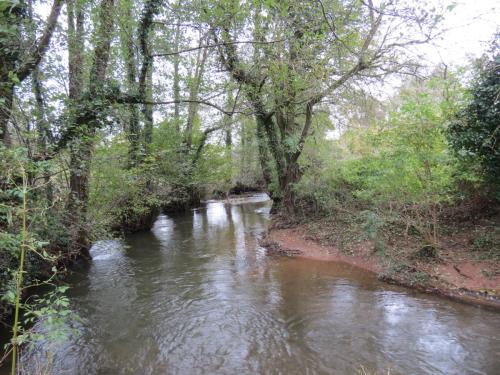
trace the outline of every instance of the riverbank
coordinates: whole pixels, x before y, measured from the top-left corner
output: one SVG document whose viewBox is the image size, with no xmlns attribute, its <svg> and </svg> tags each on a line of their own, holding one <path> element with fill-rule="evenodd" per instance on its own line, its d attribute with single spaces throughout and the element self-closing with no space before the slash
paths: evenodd
<svg viewBox="0 0 500 375">
<path fill-rule="evenodd" d="M 360 229 L 357 236 L 353 226 L 341 221 L 317 220 L 288 226 L 273 225 L 261 243 L 270 253 L 311 259 L 346 263 L 376 274 L 381 280 L 468 303 L 486 305 L 500 310 L 500 262 L 497 258 L 489 259 L 471 250 L 470 238 L 462 233 L 442 238 L 438 255 L 429 258 L 414 256 L 421 250 L 416 239 L 410 236 L 396 236 L 393 232 L 389 239 L 382 246 L 366 238 Z"/>
</svg>

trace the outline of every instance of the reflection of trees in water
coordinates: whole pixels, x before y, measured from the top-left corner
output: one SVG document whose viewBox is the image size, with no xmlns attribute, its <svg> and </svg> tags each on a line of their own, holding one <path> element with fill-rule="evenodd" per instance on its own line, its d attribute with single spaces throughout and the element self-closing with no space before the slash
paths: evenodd
<svg viewBox="0 0 500 375">
<path fill-rule="evenodd" d="M 203 243 L 199 245 L 202 246 L 206 252 L 226 255 L 234 247 L 233 224 L 230 207 L 220 202 L 208 204 L 204 214 L 208 225 L 205 228 Z"/>
</svg>

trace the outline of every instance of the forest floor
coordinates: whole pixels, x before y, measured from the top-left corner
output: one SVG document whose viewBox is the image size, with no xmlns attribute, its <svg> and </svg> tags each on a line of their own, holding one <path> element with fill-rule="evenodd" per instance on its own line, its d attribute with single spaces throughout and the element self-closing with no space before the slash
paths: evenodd
<svg viewBox="0 0 500 375">
<path fill-rule="evenodd" d="M 500 309 L 500 261 L 499 228 L 497 220 L 485 220 L 472 226 L 470 224 L 459 227 L 454 223 L 454 228 L 446 228 L 447 234 L 440 236 L 439 246 L 436 252 L 430 256 L 422 256 L 422 240 L 414 234 L 410 235 L 396 226 L 384 229 L 376 246 L 373 240 L 368 239 L 361 226 L 354 223 L 350 220 L 328 219 L 323 218 L 304 221 L 299 224 L 284 224 L 275 221 L 266 237 L 262 240 L 262 244 L 270 252 L 288 256 L 302 257 L 325 261 L 344 262 L 375 273 L 384 281 L 467 302 L 493 306 Z"/>
</svg>

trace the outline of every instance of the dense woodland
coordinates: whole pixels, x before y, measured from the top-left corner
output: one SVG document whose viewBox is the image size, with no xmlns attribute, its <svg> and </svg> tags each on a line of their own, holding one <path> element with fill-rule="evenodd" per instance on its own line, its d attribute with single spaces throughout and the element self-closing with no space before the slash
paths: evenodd
<svg viewBox="0 0 500 375">
<path fill-rule="evenodd" d="M 423 66 L 414 49 L 440 36 L 440 23 L 453 6 L 438 8 L 422 1 L 322 0 L 311 1 L 157 0 L 53 0 L 0 0 L 0 13 L 0 279 L 3 325 L 14 312 L 16 331 L 23 308 L 20 301 L 32 285 L 58 282 L 67 264 L 89 257 L 88 251 L 93 241 L 149 228 L 158 212 L 187 209 L 210 197 L 226 198 L 232 192 L 253 188 L 267 192 L 273 201 L 276 221 L 302 222 L 314 219 L 348 217 L 363 227 L 376 246 L 383 247 L 379 229 L 385 225 L 398 226 L 418 237 L 423 250 L 440 251 L 442 235 L 460 221 L 477 234 L 471 246 L 487 258 L 498 260 L 498 207 L 500 175 L 499 124 L 500 57 L 496 35 L 482 57 L 465 66 Z M 52 308 L 44 307 L 24 315 L 28 317 L 51 313 L 56 321 L 65 317 L 64 287 L 46 300 Z M 14 346 L 30 338 L 27 330 L 14 332 Z M 487 227 L 475 227 L 485 216 L 489 221 Z"/>
</svg>

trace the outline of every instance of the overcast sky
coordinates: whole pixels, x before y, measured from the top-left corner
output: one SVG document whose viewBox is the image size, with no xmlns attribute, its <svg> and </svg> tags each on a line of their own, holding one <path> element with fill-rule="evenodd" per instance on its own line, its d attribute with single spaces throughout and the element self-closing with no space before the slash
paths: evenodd
<svg viewBox="0 0 500 375">
<path fill-rule="evenodd" d="M 436 40 L 430 45 L 420 47 L 427 57 L 430 63 L 438 63 L 443 62 L 449 65 L 462 65 L 466 63 L 469 56 L 479 56 L 487 49 L 493 35 L 500 25 L 500 0 L 458 0 L 456 8 L 452 12 L 448 14 L 443 23 L 444 28 L 448 30 L 440 40 Z M 444 0 L 433 0 L 437 3 L 442 3 Z"/>
</svg>

